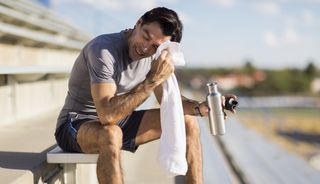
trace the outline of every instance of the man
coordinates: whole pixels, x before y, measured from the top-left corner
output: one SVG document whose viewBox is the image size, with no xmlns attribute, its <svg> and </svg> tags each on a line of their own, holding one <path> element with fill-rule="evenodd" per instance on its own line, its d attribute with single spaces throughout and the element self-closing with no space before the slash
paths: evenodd
<svg viewBox="0 0 320 184">
<path fill-rule="evenodd" d="M 136 111 L 134 110 L 147 99 L 153 91 L 157 99 L 161 104 L 162 84 L 173 72 L 173 67 L 170 61 L 168 51 L 164 50 L 156 61 L 153 56 L 158 46 L 168 40 L 180 42 L 182 35 L 182 24 L 175 12 L 166 8 L 155 8 L 145 13 L 137 22 L 134 28 L 112 34 L 101 35 L 89 42 L 83 49 L 74 64 L 69 81 L 69 88 L 64 107 L 59 116 L 55 135 L 58 144 L 64 151 L 91 153 L 98 153 L 97 174 L 99 183 L 118 184 L 123 183 L 120 162 L 120 153 L 121 149 L 134 152 L 140 145 L 159 138 L 161 134 L 160 119 L 160 113 L 159 109 Z M 195 116 L 200 115 L 206 116 L 208 110 L 205 104 L 182 97 L 185 119 L 187 142 L 187 156 L 188 168 L 186 179 L 188 183 L 202 183 L 202 162 L 199 129 Z"/>
</svg>

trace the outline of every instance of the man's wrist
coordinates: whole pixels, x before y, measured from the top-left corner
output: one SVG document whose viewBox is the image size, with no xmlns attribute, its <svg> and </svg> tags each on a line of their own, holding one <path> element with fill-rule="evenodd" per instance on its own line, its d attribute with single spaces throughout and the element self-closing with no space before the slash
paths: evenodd
<svg viewBox="0 0 320 184">
<path fill-rule="evenodd" d="M 150 92 L 151 93 L 154 89 L 157 85 L 158 87 L 158 85 L 157 81 L 149 79 L 150 78 L 146 78 L 143 83 L 145 91 L 148 92 Z"/>
</svg>

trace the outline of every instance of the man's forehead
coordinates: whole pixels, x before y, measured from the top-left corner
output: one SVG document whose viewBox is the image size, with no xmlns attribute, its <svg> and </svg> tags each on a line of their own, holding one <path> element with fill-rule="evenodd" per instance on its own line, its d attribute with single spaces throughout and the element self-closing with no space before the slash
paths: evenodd
<svg viewBox="0 0 320 184">
<path fill-rule="evenodd" d="M 144 24 L 142 27 L 142 28 L 150 38 L 156 41 L 159 45 L 164 42 L 171 39 L 171 36 L 168 36 L 164 35 L 159 23 L 155 22 L 150 22 L 152 23 Z"/>
</svg>

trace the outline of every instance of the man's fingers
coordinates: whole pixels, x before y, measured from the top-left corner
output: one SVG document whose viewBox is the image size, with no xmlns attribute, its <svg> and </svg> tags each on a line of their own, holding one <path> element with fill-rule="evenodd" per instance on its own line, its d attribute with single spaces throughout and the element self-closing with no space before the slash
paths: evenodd
<svg viewBox="0 0 320 184">
<path fill-rule="evenodd" d="M 222 106 L 225 107 L 225 96 L 221 96 Z"/>
<path fill-rule="evenodd" d="M 209 112 L 209 107 L 208 107 L 206 102 L 202 102 L 200 105 L 200 111 L 203 116 L 207 117 Z"/>
<path fill-rule="evenodd" d="M 168 54 L 168 51 L 167 50 L 163 50 L 160 55 L 160 58 L 162 61 L 165 60 Z"/>
<path fill-rule="evenodd" d="M 169 77 L 174 71 L 174 67 L 170 60 L 170 57 L 168 57 L 169 52 L 167 51 L 169 50 L 163 50 L 158 58 L 153 62 L 152 63 L 150 71 L 148 75 L 151 79 L 153 81 L 157 81 L 160 83 L 161 83 Z"/>
<path fill-rule="evenodd" d="M 224 115 L 224 116 L 225 121 L 228 117 L 225 111 L 223 111 Z"/>
<path fill-rule="evenodd" d="M 237 100 L 237 96 L 233 94 L 225 94 L 227 95 L 223 95 L 227 98 L 235 98 L 233 99 Z"/>
</svg>

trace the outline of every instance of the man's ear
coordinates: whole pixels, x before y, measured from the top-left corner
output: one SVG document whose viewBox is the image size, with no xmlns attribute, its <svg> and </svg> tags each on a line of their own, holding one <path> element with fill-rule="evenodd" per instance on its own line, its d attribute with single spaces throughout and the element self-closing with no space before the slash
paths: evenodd
<svg viewBox="0 0 320 184">
<path fill-rule="evenodd" d="M 143 21 L 141 18 L 136 22 L 136 26 L 139 25 L 141 25 Z"/>
</svg>

